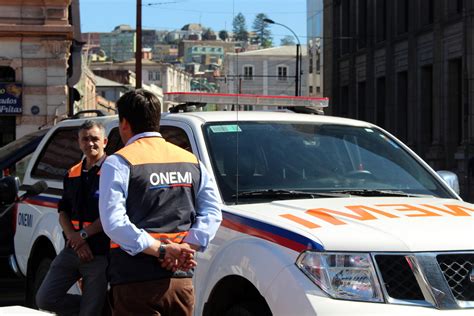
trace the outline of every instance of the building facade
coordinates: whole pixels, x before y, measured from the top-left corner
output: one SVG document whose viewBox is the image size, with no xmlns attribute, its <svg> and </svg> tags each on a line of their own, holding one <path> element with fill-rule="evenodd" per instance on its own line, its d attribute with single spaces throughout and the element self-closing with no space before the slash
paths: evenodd
<svg viewBox="0 0 474 316">
<path fill-rule="evenodd" d="M 237 93 L 267 95 L 284 95 L 289 96 L 296 95 L 296 82 L 301 87 L 301 91 L 300 95 L 307 96 L 307 75 L 308 63 L 306 46 L 302 46 L 301 51 L 302 58 L 301 63 L 301 74 L 296 81 L 296 46 L 283 46 L 239 53 L 230 53 L 226 54 L 225 61 L 224 74 L 220 79 L 220 91 L 226 93 Z"/>
<path fill-rule="evenodd" d="M 142 76 L 143 84 L 150 85 L 154 85 L 160 87 L 163 91 L 163 93 L 170 92 L 185 92 L 190 91 L 191 75 L 188 73 L 170 64 L 160 63 L 148 60 L 142 60 Z M 119 74 L 129 74 L 135 71 L 135 61 L 131 59 L 131 61 L 119 63 L 105 62 L 91 63 L 90 67 L 97 75 L 125 84 L 132 84 L 128 81 L 115 75 L 111 76 L 107 75 L 115 73 Z"/>
<path fill-rule="evenodd" d="M 308 95 L 314 97 L 323 97 L 323 84 L 322 75 L 324 71 L 323 54 L 323 15 L 324 12 L 323 7 L 323 0 L 307 0 L 307 39 L 308 61 L 308 67 L 307 71 L 308 75 Z"/>
<path fill-rule="evenodd" d="M 80 56 L 80 31 L 78 2 L 73 0 L 15 1 L 0 0 L 0 35 L 1 39 L 0 52 L 0 146 L 44 126 L 50 126 L 68 113 L 70 103 L 69 99 L 71 87 L 79 80 L 81 63 Z"/>
<path fill-rule="evenodd" d="M 324 0 L 324 57 L 326 66 L 324 70 L 324 95 L 330 97 L 330 111 L 336 115 L 358 118 L 376 123 L 396 135 L 437 170 L 449 170 L 457 173 L 461 186 L 461 196 L 472 201 L 474 197 L 473 97 L 474 89 L 474 54 L 474 2 L 466 0 Z"/>
<path fill-rule="evenodd" d="M 112 32 L 108 33 L 100 33 L 100 47 L 106 54 L 108 60 L 119 61 L 126 61 L 134 58 L 136 49 L 136 34 L 135 30 L 128 25 L 118 25 Z"/>
</svg>

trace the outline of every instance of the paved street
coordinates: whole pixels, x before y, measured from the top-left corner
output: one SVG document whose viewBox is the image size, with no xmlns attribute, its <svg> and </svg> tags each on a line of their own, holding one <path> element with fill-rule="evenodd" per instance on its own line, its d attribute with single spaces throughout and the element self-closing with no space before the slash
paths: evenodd
<svg viewBox="0 0 474 316">
<path fill-rule="evenodd" d="M 24 301 L 24 289 L 25 287 L 24 280 L 17 277 L 12 273 L 10 267 L 8 266 L 8 262 L 6 258 L 0 258 L 0 306 L 23 305 Z"/>
</svg>

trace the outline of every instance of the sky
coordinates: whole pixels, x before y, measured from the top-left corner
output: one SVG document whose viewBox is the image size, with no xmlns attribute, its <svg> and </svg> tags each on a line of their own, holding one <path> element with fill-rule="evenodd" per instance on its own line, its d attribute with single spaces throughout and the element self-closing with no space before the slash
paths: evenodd
<svg viewBox="0 0 474 316">
<path fill-rule="evenodd" d="M 306 0 L 142 0 L 142 27 L 146 29 L 169 30 L 180 29 L 187 23 L 199 23 L 217 32 L 224 29 L 232 32 L 232 19 L 240 12 L 245 16 L 247 28 L 250 32 L 255 16 L 259 13 L 265 13 L 269 18 L 290 28 L 296 33 L 302 44 L 306 43 Z M 118 24 L 129 24 L 134 29 L 136 25 L 136 1 L 132 0 L 80 0 L 81 32 L 111 32 Z M 274 38 L 274 45 L 279 45 L 282 37 L 292 33 L 280 25 L 271 25 L 270 29 Z"/>
</svg>

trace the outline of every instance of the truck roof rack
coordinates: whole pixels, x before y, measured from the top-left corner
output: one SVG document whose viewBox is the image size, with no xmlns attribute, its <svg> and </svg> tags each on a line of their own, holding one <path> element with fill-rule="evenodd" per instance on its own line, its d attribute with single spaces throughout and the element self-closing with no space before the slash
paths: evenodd
<svg viewBox="0 0 474 316">
<path fill-rule="evenodd" d="M 96 117 L 108 116 L 107 115 L 104 111 L 95 109 L 90 109 L 92 110 L 85 110 L 79 111 L 67 119 L 75 119 L 84 118 L 86 114 L 95 114 Z"/>
<path fill-rule="evenodd" d="M 275 96 L 263 95 L 241 94 L 202 93 L 198 92 L 170 92 L 164 94 L 164 102 L 174 105 L 170 108 L 169 112 L 177 112 L 182 111 L 187 112 L 192 111 L 192 107 L 196 108 L 205 106 L 206 104 L 229 105 L 247 105 L 258 106 L 283 107 L 298 113 L 305 113 L 324 114 L 323 109 L 328 106 L 329 98 L 318 98 L 302 96 Z"/>
</svg>

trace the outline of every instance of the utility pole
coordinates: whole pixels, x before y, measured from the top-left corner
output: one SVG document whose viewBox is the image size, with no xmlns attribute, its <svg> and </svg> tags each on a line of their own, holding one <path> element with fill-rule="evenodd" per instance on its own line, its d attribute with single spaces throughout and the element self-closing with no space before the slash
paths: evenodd
<svg viewBox="0 0 474 316">
<path fill-rule="evenodd" d="M 300 94 L 300 79 L 299 81 L 300 75 L 300 44 L 298 41 L 298 43 L 296 46 L 296 53 L 295 80 L 295 96 L 299 96 Z"/>
<path fill-rule="evenodd" d="M 136 89 L 140 89 L 142 86 L 142 0 L 137 0 L 136 15 L 136 46 L 135 61 L 136 83 Z"/>
</svg>

